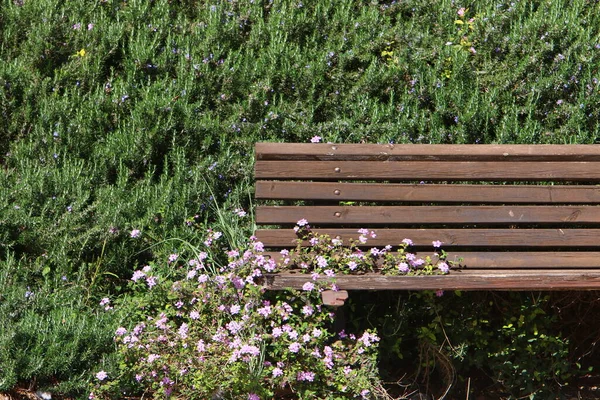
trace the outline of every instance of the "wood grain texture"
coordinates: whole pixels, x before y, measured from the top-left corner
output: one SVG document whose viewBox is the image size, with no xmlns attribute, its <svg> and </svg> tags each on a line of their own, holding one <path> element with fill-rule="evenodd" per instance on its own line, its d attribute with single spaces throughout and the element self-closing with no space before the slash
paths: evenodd
<svg viewBox="0 0 600 400">
<path fill-rule="evenodd" d="M 600 248 L 600 229 L 373 229 L 377 236 L 369 239 L 366 245 L 368 247 L 391 245 L 399 243 L 405 238 L 411 239 L 416 246 L 423 247 L 431 246 L 432 240 L 442 241 L 445 249 L 457 246 L 463 247 L 504 248 L 548 248 L 556 247 L 565 248 L 569 247 L 582 248 Z M 255 233 L 258 239 L 267 247 L 295 247 L 296 234 L 292 229 L 259 229 Z M 351 239 L 357 239 L 359 235 L 355 229 L 319 229 L 318 233 L 340 238 L 346 243 Z"/>
<path fill-rule="evenodd" d="M 474 252 L 448 251 L 446 260 L 458 262 L 469 270 L 484 269 L 564 269 L 600 269 L 600 252 L 596 251 L 574 251 L 570 252 L 566 251 L 562 252 L 542 251 L 516 251 L 508 252 L 504 251 L 492 252 Z M 278 263 L 283 257 L 279 252 L 265 252 L 264 255 L 273 259 Z M 431 252 L 423 251 L 416 254 L 421 257 L 431 256 Z"/>
<path fill-rule="evenodd" d="M 348 180 L 352 179 L 367 180 L 411 181 L 419 180 L 430 181 L 554 181 L 600 181 L 600 162 L 476 162 L 451 162 L 441 161 L 431 162 L 409 161 L 404 162 L 392 161 L 388 162 L 370 161 L 257 161 L 255 165 L 255 179 L 285 179 Z"/>
<path fill-rule="evenodd" d="M 544 224 L 562 224 L 565 228 L 569 224 L 600 224 L 600 207 L 594 206 L 258 206 L 256 210 L 256 224 L 294 224 L 299 220 L 305 218 L 314 226 L 323 225 L 358 225 L 362 226 L 387 225 L 453 224 L 458 225 L 480 224 L 493 225 Z"/>
<path fill-rule="evenodd" d="M 267 143 L 256 143 L 255 148 L 256 160 L 284 160 L 325 161 L 329 160 L 384 161 L 429 161 L 433 160 L 456 161 L 498 161 L 502 160 L 519 161 L 600 161 L 600 146 L 594 145 L 462 145 L 444 144 L 440 145 L 430 144 L 357 144 Z"/>
<path fill-rule="evenodd" d="M 525 270 L 479 271 L 459 270 L 446 275 L 426 276 L 387 276 L 379 274 L 353 275 L 340 275 L 335 278 L 335 284 L 342 290 L 461 290 L 467 291 L 482 290 L 512 290 L 516 291 L 533 290 L 600 290 L 600 271 L 580 270 Z M 309 274 L 280 273 L 265 276 L 263 283 L 269 290 L 282 290 L 288 288 L 301 289 L 303 284 L 312 280 Z"/>
<path fill-rule="evenodd" d="M 375 183 L 323 182 L 267 181 L 257 181 L 255 195 L 256 199 L 307 200 L 405 202 L 466 203 L 499 203 L 503 204 L 512 203 L 558 204 L 562 203 L 575 204 L 589 204 L 600 203 L 600 186 L 555 185 L 551 186 L 531 185 L 472 185 L 450 184 L 409 184 Z"/>
</svg>

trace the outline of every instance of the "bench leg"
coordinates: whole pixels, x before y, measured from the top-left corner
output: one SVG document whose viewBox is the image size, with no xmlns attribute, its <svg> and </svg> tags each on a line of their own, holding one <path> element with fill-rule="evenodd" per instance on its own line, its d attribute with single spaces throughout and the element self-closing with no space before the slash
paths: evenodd
<svg viewBox="0 0 600 400">
<path fill-rule="evenodd" d="M 346 324 L 346 315 L 345 310 L 343 306 L 345 301 L 348 297 L 348 291 L 336 291 L 328 290 L 322 292 L 321 295 L 324 305 L 328 306 L 334 309 L 335 314 L 335 318 L 333 324 L 333 328 L 334 332 L 339 333 L 345 330 Z"/>
</svg>

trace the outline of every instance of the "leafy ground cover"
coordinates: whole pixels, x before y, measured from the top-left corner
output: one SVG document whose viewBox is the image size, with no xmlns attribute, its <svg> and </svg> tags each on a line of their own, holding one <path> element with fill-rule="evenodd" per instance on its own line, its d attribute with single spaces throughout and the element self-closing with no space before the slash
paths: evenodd
<svg viewBox="0 0 600 400">
<path fill-rule="evenodd" d="M 252 144 L 258 140 L 307 142 L 315 136 L 331 142 L 416 143 L 597 143 L 599 127 L 600 4 L 592 1 L 481 1 L 461 4 L 455 1 L 210 1 L 116 1 L 3 0 L 0 4 L 0 284 L 0 392 L 18 388 L 50 390 L 52 394 L 86 398 L 103 370 L 111 380 L 121 361 L 114 335 L 119 326 L 131 331 L 139 318 L 177 312 L 169 299 L 139 291 L 130 282 L 133 272 L 153 264 L 161 273 L 158 285 L 181 278 L 180 260 L 192 261 L 210 238 L 219 244 L 206 254 L 226 266 L 226 251 L 244 248 L 252 232 Z M 452 396 L 463 395 L 470 377 L 481 393 L 492 392 L 504 397 L 529 395 L 545 398 L 586 376 L 597 358 L 598 294 L 563 294 L 417 293 L 362 293 L 347 306 L 347 325 L 356 335 L 377 330 L 379 372 L 369 375 L 374 388 L 382 382 L 399 382 L 387 388 L 397 395 L 444 388 L 454 382 Z M 122 389 L 132 393 L 151 389 L 134 383 Z M 322 388 L 328 372 L 322 370 L 313 386 Z M 303 390 L 314 390 L 308 380 L 300 380 Z"/>
</svg>

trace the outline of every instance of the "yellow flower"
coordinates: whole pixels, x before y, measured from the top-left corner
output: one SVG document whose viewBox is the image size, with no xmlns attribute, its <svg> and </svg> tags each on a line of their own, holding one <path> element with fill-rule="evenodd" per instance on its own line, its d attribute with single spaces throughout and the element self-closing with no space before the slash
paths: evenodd
<svg viewBox="0 0 600 400">
<path fill-rule="evenodd" d="M 83 49 L 79 50 L 76 54 L 75 52 L 75 56 L 77 56 L 84 57 L 86 53 L 85 49 Z"/>
</svg>

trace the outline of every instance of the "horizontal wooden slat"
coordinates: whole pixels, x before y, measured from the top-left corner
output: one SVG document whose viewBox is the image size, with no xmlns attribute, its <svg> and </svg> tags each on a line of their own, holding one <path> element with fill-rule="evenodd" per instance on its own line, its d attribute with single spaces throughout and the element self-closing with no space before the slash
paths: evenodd
<svg viewBox="0 0 600 400">
<path fill-rule="evenodd" d="M 257 161 L 255 165 L 255 175 L 257 179 L 312 179 L 347 180 L 351 179 L 370 180 L 389 180 L 393 181 L 408 180 L 421 180 L 442 181 L 446 180 L 501 181 L 596 181 L 600 179 L 600 162 L 448 162 L 444 161 L 428 162 L 413 161 L 399 162 L 356 161 Z"/>
<path fill-rule="evenodd" d="M 457 161 L 491 161 L 495 160 L 528 161 L 600 161 L 600 147 L 596 145 L 471 145 L 399 144 L 357 144 L 267 143 L 257 143 L 255 147 L 257 160 L 303 160 L 307 161 L 350 160 L 364 161 L 375 160 L 388 160 L 423 161 L 434 160 Z"/>
<path fill-rule="evenodd" d="M 451 261 L 458 262 L 469 270 L 478 269 L 573 269 L 600 269 L 600 252 L 576 251 L 578 252 L 549 252 L 545 251 L 533 252 L 524 252 L 520 251 L 508 252 L 460 252 L 448 251 L 446 260 Z M 278 263 L 283 257 L 279 252 L 264 252 L 265 256 L 272 258 Z M 431 252 L 422 251 L 417 254 L 421 257 L 432 256 Z"/>
<path fill-rule="evenodd" d="M 255 197 L 259 199 L 304 200 L 359 201 L 417 202 L 456 203 L 525 203 L 548 204 L 589 204 L 600 203 L 600 186 L 582 186 L 568 185 L 564 186 L 554 185 L 550 186 L 532 185 L 471 185 L 449 184 L 409 184 L 375 183 L 321 182 L 271 181 L 257 181 Z"/>
<path fill-rule="evenodd" d="M 463 270 L 456 270 L 447 275 L 425 276 L 387 276 L 375 273 L 363 275 L 338 275 L 335 279 L 336 285 L 343 290 L 491 290 L 600 290 L 600 271 L 580 270 L 512 270 L 505 271 Z M 311 281 L 310 275 L 295 273 L 281 273 L 265 276 L 264 283 L 267 288 L 273 290 L 280 290 L 288 288 L 301 289 L 305 282 Z"/>
<path fill-rule="evenodd" d="M 258 206 L 256 210 L 256 224 L 293 224 L 304 218 L 314 225 L 345 225 L 352 224 L 364 226 L 379 225 L 451 224 L 485 224 L 490 225 L 543 224 L 573 223 L 580 224 L 600 224 L 600 207 L 596 206 L 303 206 Z"/>
<path fill-rule="evenodd" d="M 471 247 L 500 247 L 504 248 L 515 247 L 541 248 L 564 247 L 600 247 L 600 229 L 373 229 L 377 236 L 368 240 L 367 246 L 381 246 L 398 244 L 405 238 L 412 239 L 416 246 L 430 246 L 433 240 L 443 241 L 445 249 L 452 246 Z M 267 247 L 290 247 L 295 245 L 296 234 L 292 229 L 267 229 L 254 232 L 258 239 Z M 347 243 L 352 238 L 356 239 L 359 235 L 355 229 L 319 229 L 318 233 L 330 235 L 332 237 L 338 236 Z"/>
</svg>

